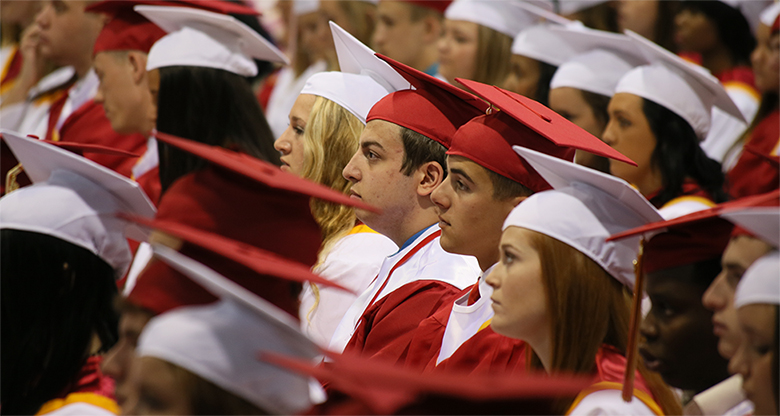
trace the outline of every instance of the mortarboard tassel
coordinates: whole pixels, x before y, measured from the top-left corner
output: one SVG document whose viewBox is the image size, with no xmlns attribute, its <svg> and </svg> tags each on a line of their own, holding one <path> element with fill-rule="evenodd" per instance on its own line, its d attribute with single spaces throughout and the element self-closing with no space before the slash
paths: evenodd
<svg viewBox="0 0 780 416">
<path fill-rule="evenodd" d="M 634 289 L 629 326 L 628 339 L 626 354 L 626 368 L 623 383 L 622 397 L 625 402 L 630 402 L 633 397 L 635 368 L 636 370 L 637 350 L 639 328 L 641 317 L 641 296 L 644 285 L 643 260 L 643 253 L 645 241 L 643 236 L 639 243 L 639 251 L 634 265 L 636 279 Z"/>
</svg>

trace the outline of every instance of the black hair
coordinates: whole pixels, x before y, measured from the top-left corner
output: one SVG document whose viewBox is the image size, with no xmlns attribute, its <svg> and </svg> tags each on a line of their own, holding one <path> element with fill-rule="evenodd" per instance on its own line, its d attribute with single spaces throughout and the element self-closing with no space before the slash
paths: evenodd
<svg viewBox="0 0 780 416">
<path fill-rule="evenodd" d="M 26 231 L 3 229 L 0 233 L 0 289 L 2 361 L 0 406 L 4 414 L 34 414 L 46 401 L 56 398 L 65 391 L 85 364 L 94 335 L 101 340 L 101 351 L 108 351 L 118 339 L 118 315 L 111 305 L 117 291 L 114 268 L 88 250 L 52 236 Z"/>
<path fill-rule="evenodd" d="M 428 162 L 437 162 L 443 169 L 445 177 L 447 173 L 446 164 L 446 153 L 447 149 L 441 144 L 415 131 L 405 127 L 401 127 L 401 135 L 404 148 L 404 157 L 401 169 L 404 175 L 409 176 L 417 169 L 424 164 Z"/>
<path fill-rule="evenodd" d="M 719 40 L 724 44 L 731 54 L 736 63 L 744 65 L 751 65 L 750 55 L 755 48 L 756 42 L 751 30 L 749 23 L 742 13 L 737 9 L 721 1 L 715 0 L 687 0 L 682 3 L 681 10 L 689 10 L 693 12 L 698 12 L 703 14 L 715 24 Z"/>
<path fill-rule="evenodd" d="M 550 83 L 558 67 L 541 61 L 537 61 L 539 65 L 539 78 L 535 96 L 537 101 L 545 106 L 549 106 L 549 101 Z"/>
<path fill-rule="evenodd" d="M 219 69 L 187 66 L 160 67 L 160 87 L 158 97 L 157 130 L 206 144 L 229 148 L 280 166 L 280 154 L 273 148 L 274 137 L 247 80 L 239 75 Z M 160 178 L 163 193 L 179 177 L 205 166 L 206 161 L 158 141 Z"/>
<path fill-rule="evenodd" d="M 656 145 L 651 158 L 651 163 L 659 169 L 661 173 L 663 185 L 661 192 L 649 201 L 656 207 L 660 207 L 682 194 L 683 184 L 686 178 L 691 178 L 718 203 L 726 201 L 728 197 L 724 188 L 725 178 L 720 163 L 708 157 L 700 147 L 698 138 L 691 125 L 681 117 L 670 110 L 652 101 L 644 99 L 643 111 L 652 132 L 656 139 Z"/>
<path fill-rule="evenodd" d="M 672 52 L 677 53 L 677 46 L 674 39 L 675 33 L 675 19 L 677 12 L 678 14 L 680 4 L 676 1 L 659 1 L 658 3 L 657 16 L 654 28 L 655 39 L 654 40 L 657 44 Z"/>
</svg>

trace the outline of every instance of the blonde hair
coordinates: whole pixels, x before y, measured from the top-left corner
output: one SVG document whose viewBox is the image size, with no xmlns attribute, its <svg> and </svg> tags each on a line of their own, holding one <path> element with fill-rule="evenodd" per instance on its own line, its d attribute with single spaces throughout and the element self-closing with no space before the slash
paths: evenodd
<svg viewBox="0 0 780 416">
<path fill-rule="evenodd" d="M 304 134 L 304 162 L 303 177 L 347 194 L 351 183 L 342 176 L 343 169 L 358 149 L 358 140 L 365 126 L 361 121 L 343 107 L 328 99 L 318 96 L 315 100 Z M 312 214 L 322 230 L 323 242 L 317 265 L 321 264 L 334 243 L 350 231 L 355 224 L 356 218 L 353 208 L 313 199 L 311 203 Z"/>
<path fill-rule="evenodd" d="M 512 56 L 511 47 L 513 40 L 510 36 L 482 25 L 478 25 L 478 40 L 477 51 L 475 59 L 476 62 L 473 80 L 491 85 L 500 85 L 509 74 L 511 65 L 510 61 Z"/>
<path fill-rule="evenodd" d="M 590 258 L 568 245 L 544 234 L 532 232 L 531 244 L 540 255 L 543 282 L 547 296 L 551 339 L 551 372 L 593 373 L 596 369 L 595 356 L 603 344 L 612 346 L 625 356 L 627 347 L 631 299 L 631 294 L 627 289 Z M 680 414 L 683 410 L 674 395 L 658 374 L 649 372 L 640 360 L 637 364 L 637 368 L 664 414 Z M 571 406 L 573 399 L 560 399 L 558 411 L 564 412 Z M 531 361 L 533 367 L 542 368 L 539 359 L 535 357 Z"/>
</svg>

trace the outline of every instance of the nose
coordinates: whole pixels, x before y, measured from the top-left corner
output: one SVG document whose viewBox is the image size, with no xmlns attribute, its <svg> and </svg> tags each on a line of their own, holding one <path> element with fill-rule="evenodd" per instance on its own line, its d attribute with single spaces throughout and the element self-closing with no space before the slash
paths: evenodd
<svg viewBox="0 0 780 416">
<path fill-rule="evenodd" d="M 726 285 L 726 274 L 724 270 L 716 277 L 704 293 L 702 297 L 702 303 L 705 308 L 711 311 L 716 312 L 722 310 L 727 306 L 725 297 L 723 295 L 723 286 Z"/>
<path fill-rule="evenodd" d="M 439 38 L 439 39 L 437 43 L 437 47 L 439 52 L 439 54 L 444 54 L 448 52 L 449 50 L 449 45 L 446 33 Z"/>
<path fill-rule="evenodd" d="M 446 212 L 451 205 L 451 201 L 447 191 L 450 187 L 449 183 L 450 181 L 451 175 L 448 175 L 434 190 L 431 194 L 430 198 L 436 207 L 439 212 Z"/>
<path fill-rule="evenodd" d="M 102 363 L 101 368 L 102 372 L 112 378 L 118 383 L 124 381 L 126 374 L 126 363 L 123 362 L 123 343 L 121 339 L 117 344 L 112 347 L 105 356 L 105 358 Z"/>
<path fill-rule="evenodd" d="M 485 277 L 485 282 L 494 289 L 498 289 L 501 285 L 502 277 L 503 279 L 504 268 L 502 264 L 498 263 L 489 274 Z"/>
<path fill-rule="evenodd" d="M 358 151 L 344 168 L 342 172 L 343 177 L 349 181 L 355 183 L 359 181 L 361 177 L 360 171 L 356 165 L 356 159 L 359 155 L 360 151 Z"/>
<path fill-rule="evenodd" d="M 49 15 L 53 6 L 48 2 L 35 17 L 35 22 L 41 29 L 48 28 L 50 24 L 50 20 Z"/>
<path fill-rule="evenodd" d="M 288 126 L 281 136 L 275 140 L 274 144 L 274 148 L 278 151 L 283 155 L 286 155 L 290 153 L 292 148 L 291 144 L 287 136 L 292 133 L 292 126 Z"/>
<path fill-rule="evenodd" d="M 103 103 L 104 101 L 103 84 L 102 80 L 99 85 L 96 93 L 93 99 L 94 101 L 98 103 Z"/>
<path fill-rule="evenodd" d="M 607 144 L 612 147 L 614 147 L 616 140 L 616 136 L 614 130 L 614 122 L 610 119 L 602 135 L 602 140 Z"/>
<path fill-rule="evenodd" d="M 648 314 L 643 320 L 640 326 L 640 332 L 645 339 L 650 342 L 658 338 L 658 333 L 659 333 L 656 321 L 652 310 Z"/>
</svg>

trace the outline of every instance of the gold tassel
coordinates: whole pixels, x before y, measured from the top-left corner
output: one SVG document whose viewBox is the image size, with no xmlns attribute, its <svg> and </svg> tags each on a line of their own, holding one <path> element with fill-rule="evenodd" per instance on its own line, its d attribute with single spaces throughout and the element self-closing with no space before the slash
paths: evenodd
<svg viewBox="0 0 780 416">
<path fill-rule="evenodd" d="M 642 318 L 641 309 L 642 294 L 644 285 L 643 260 L 643 253 L 645 241 L 643 236 L 639 243 L 639 249 L 637 257 L 634 263 L 635 273 L 635 281 L 628 335 L 626 355 L 626 368 L 623 383 L 622 397 L 625 402 L 630 402 L 633 397 L 634 383 L 637 355 L 638 355 L 637 348 L 640 322 Z"/>
</svg>

